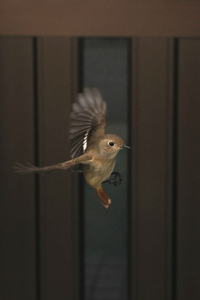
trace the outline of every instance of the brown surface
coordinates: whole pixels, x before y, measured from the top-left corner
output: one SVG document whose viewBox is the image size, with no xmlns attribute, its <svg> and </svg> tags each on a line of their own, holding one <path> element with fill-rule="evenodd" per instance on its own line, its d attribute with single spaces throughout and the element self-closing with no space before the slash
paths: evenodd
<svg viewBox="0 0 200 300">
<path fill-rule="evenodd" d="M 38 160 L 41 166 L 64 161 L 69 158 L 69 143 L 68 134 L 70 102 L 75 98 L 78 82 L 78 56 L 77 40 L 69 38 L 13 38 L 2 37 L 0 41 L 0 143 L 0 166 L 1 171 L 0 184 L 1 197 L 0 222 L 0 276 L 1 282 L 0 299 L 20 300 L 35 299 L 39 296 L 43 299 L 78 299 L 80 295 L 79 228 L 79 210 L 76 175 L 67 172 L 40 177 L 39 182 L 31 175 L 27 177 L 14 174 L 12 167 L 15 161 L 33 163 Z M 200 229 L 199 216 L 199 201 L 200 195 L 199 176 L 200 120 L 199 115 L 200 91 L 199 87 L 200 69 L 200 43 L 198 39 L 184 39 L 176 40 L 164 38 L 132 38 L 130 87 L 132 95 L 130 106 L 131 178 L 130 240 L 131 245 L 130 254 L 130 277 L 131 299 L 146 300 L 181 300 L 200 299 L 199 287 L 200 269 L 199 255 L 200 251 L 199 236 Z M 38 114 L 34 112 L 37 107 Z"/>
<path fill-rule="evenodd" d="M 172 276 L 171 269 L 171 262 L 172 241 L 171 230 L 172 222 L 171 217 L 172 195 L 172 125 L 173 110 L 172 108 L 173 98 L 173 40 L 169 39 L 143 38 L 132 40 L 132 86 L 131 134 L 130 138 L 131 142 L 132 163 L 131 174 L 131 242 L 131 299 L 146 300 L 152 299 L 156 300 L 165 299 L 171 299 L 171 280 Z"/>
<path fill-rule="evenodd" d="M 36 267 L 35 210 L 35 181 L 33 176 L 28 177 L 14 173 L 13 165 L 17 161 L 25 163 L 25 159 L 32 163 L 34 162 L 34 132 L 33 121 L 34 117 L 33 110 L 33 74 L 32 51 L 33 47 L 31 38 L 0 38 L 0 68 L 1 72 L 0 89 L 0 175 L 0 281 L 0 299 L 27 299 L 34 300 L 36 295 Z"/>
<path fill-rule="evenodd" d="M 179 134 L 178 143 L 178 181 L 177 194 L 178 198 L 177 209 L 177 267 L 178 279 L 177 290 L 178 300 L 193 299 L 195 300 L 200 299 L 200 290 L 199 286 L 200 276 L 200 241 L 199 237 L 200 233 L 200 159 L 199 151 L 200 147 L 200 87 L 199 83 L 200 73 L 200 40 L 181 39 L 179 49 L 179 78 L 178 129 Z"/>
<path fill-rule="evenodd" d="M 41 295 L 43 300 L 64 299 L 77 299 L 79 294 L 78 285 L 78 261 L 79 255 L 77 251 L 79 245 L 77 240 L 79 231 L 77 215 L 78 213 L 77 207 L 76 180 L 76 175 L 69 171 L 59 173 L 40 177 L 40 219 L 41 232 L 40 236 L 41 258 Z M 74 47 L 73 39 L 63 38 L 40 38 L 38 41 L 38 101 L 39 107 L 38 111 L 39 139 L 39 162 L 41 166 L 49 165 L 65 161 L 70 158 L 70 143 L 68 135 L 69 129 L 69 115 L 71 108 L 71 103 L 74 91 L 73 88 L 71 75 L 74 66 L 72 52 L 77 50 Z"/>
<path fill-rule="evenodd" d="M 76 40 L 67 38 L 41 39 L 37 40 L 29 38 L 0 38 L 0 67 L 1 71 L 0 90 L 0 127 L 1 153 L 0 157 L 1 175 L 0 179 L 1 201 L 0 218 L 1 222 L 0 239 L 0 299 L 5 300 L 50 299 L 79 299 L 80 292 L 78 288 L 80 272 L 79 265 L 79 213 L 77 175 L 68 171 L 41 177 L 37 180 L 32 174 L 23 175 L 15 174 L 12 167 L 16 161 L 23 163 L 27 161 L 33 164 L 38 163 L 42 165 L 65 161 L 69 158 L 69 152 L 70 148 L 68 135 L 70 104 L 77 92 L 77 65 L 77 45 Z"/>
<path fill-rule="evenodd" d="M 200 1 L 135 1 L 108 0 L 76 1 L 29 1 L 23 0 L 19 1 L 5 0 L 0 3 L 0 35 L 57 36 L 151 36 L 180 36 L 184 37 L 191 36 L 195 37 L 200 35 L 200 24 L 199 20 L 200 8 Z"/>
</svg>

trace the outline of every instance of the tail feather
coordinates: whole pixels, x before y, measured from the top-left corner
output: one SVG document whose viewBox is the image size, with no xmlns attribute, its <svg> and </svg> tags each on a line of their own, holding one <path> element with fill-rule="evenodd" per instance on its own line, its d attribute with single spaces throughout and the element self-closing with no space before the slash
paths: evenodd
<svg viewBox="0 0 200 300">
<path fill-rule="evenodd" d="M 101 202 L 105 208 L 108 208 L 111 203 L 111 200 L 104 190 L 102 186 L 101 186 L 97 188 L 95 188 L 95 190 L 96 192 L 101 201 Z"/>
</svg>

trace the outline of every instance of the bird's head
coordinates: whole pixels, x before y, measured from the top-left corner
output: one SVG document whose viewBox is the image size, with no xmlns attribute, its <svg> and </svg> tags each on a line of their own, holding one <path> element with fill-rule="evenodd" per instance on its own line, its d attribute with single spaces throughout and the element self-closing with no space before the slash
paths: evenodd
<svg viewBox="0 0 200 300">
<path fill-rule="evenodd" d="M 126 146 L 121 138 L 113 134 L 106 134 L 100 141 L 99 146 L 100 154 L 103 156 L 109 156 L 110 158 L 114 158 L 120 150 L 124 149 L 125 148 L 131 148 L 127 146 Z"/>
</svg>

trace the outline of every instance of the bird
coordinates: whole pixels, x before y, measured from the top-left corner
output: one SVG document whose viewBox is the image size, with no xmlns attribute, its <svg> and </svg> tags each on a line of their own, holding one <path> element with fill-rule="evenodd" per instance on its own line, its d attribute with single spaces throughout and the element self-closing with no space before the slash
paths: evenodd
<svg viewBox="0 0 200 300">
<path fill-rule="evenodd" d="M 64 170 L 75 167 L 81 168 L 87 183 L 94 188 L 104 207 L 108 208 L 112 201 L 103 188 L 102 183 L 110 182 L 116 185 L 121 183 L 121 175 L 117 172 L 113 172 L 116 162 L 116 157 L 119 151 L 126 148 L 129 149 L 131 148 L 123 143 L 125 142 L 118 136 L 114 134 L 105 134 L 106 120 L 107 105 L 98 89 L 85 87 L 82 93 L 78 93 L 77 100 L 72 105 L 72 111 L 70 115 L 70 122 L 69 137 L 71 141 L 71 151 L 70 153 L 71 159 L 65 162 L 59 163 L 54 165 L 42 167 L 37 167 L 30 164 L 24 165 L 17 163 L 14 167 L 16 172 L 21 173 L 50 173 L 57 170 Z M 112 179 L 108 179 L 112 174 L 116 176 Z M 117 177 L 119 177 L 119 181 L 117 181 Z"/>
</svg>

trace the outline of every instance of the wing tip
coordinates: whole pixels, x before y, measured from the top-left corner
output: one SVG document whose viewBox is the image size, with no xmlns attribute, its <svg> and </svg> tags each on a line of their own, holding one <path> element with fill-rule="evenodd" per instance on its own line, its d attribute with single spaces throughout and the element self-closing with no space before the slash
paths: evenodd
<svg viewBox="0 0 200 300">
<path fill-rule="evenodd" d="M 105 130 L 106 120 L 106 103 L 103 99 L 100 92 L 96 87 L 90 88 L 85 86 L 82 93 L 79 93 L 76 102 L 72 104 L 72 111 L 70 115 L 70 124 L 69 137 L 71 141 L 71 151 L 70 155 L 72 159 L 73 158 L 80 155 L 84 153 L 87 148 L 88 142 L 92 135 L 92 129 L 99 127 L 99 134 L 105 134 Z M 89 131 L 91 134 L 88 134 Z"/>
</svg>

